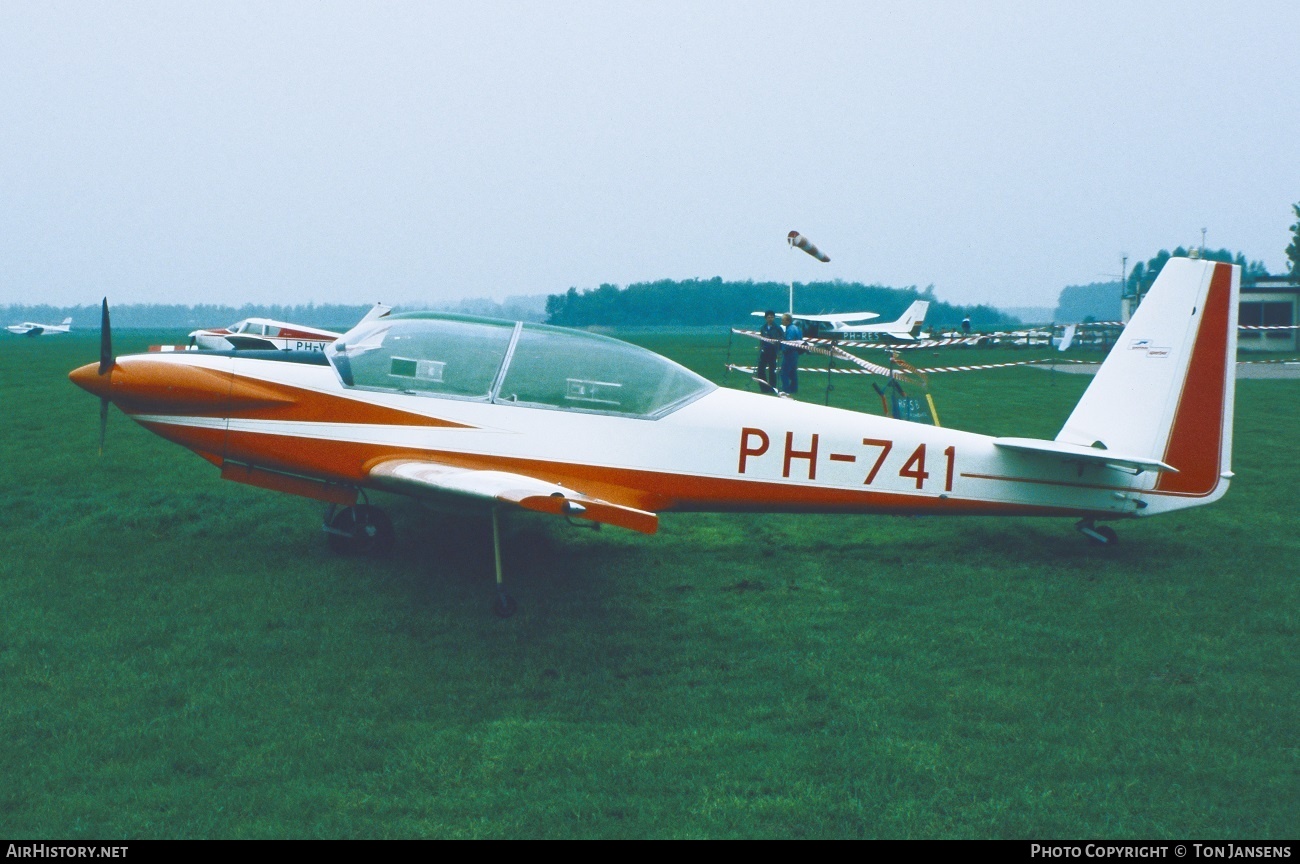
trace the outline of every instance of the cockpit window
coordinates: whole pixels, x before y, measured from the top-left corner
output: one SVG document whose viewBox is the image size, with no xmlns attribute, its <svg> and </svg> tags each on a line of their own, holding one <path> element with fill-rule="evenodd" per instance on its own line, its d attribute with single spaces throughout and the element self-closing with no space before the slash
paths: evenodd
<svg viewBox="0 0 1300 864">
<path fill-rule="evenodd" d="M 553 327 L 442 314 L 418 313 L 385 318 L 356 327 L 325 350 L 345 386 L 442 396 L 493 400 L 503 403 L 644 417 L 661 415 L 715 388 L 709 381 L 648 350 L 600 335 Z"/>
<path fill-rule="evenodd" d="M 433 319 L 386 318 L 350 332 L 332 344 L 330 358 L 347 386 L 486 399 L 490 394 L 513 334 L 514 324 L 507 322 L 490 322 L 476 319 L 448 317 Z"/>
<path fill-rule="evenodd" d="M 537 325 L 524 324 L 498 396 L 500 400 L 576 410 L 599 411 L 642 416 L 655 414 L 712 387 L 707 382 L 682 367 L 648 350 L 596 334 Z"/>
</svg>

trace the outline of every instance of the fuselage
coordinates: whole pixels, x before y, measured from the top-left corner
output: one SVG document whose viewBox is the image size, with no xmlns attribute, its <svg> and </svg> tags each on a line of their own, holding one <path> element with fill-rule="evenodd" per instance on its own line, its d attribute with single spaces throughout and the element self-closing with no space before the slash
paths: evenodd
<svg viewBox="0 0 1300 864">
<path fill-rule="evenodd" d="M 372 466 L 393 458 L 416 458 L 459 467 L 519 472 L 612 501 L 647 510 L 1013 514 L 1117 518 L 1165 510 L 1153 476 L 1105 466 L 1035 458 L 996 447 L 992 437 L 716 387 L 656 418 L 614 416 L 600 412 L 517 405 L 504 400 L 468 399 L 347 388 L 329 364 L 198 353 L 120 357 L 110 375 L 98 376 L 93 365 L 74 371 L 73 380 L 86 389 L 105 395 L 145 428 L 193 450 L 217 465 L 232 463 L 365 488 Z"/>
</svg>

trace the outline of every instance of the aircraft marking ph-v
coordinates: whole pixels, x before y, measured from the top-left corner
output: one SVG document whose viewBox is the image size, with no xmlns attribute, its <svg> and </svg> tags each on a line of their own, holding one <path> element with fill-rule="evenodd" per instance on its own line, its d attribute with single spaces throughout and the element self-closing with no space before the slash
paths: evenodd
<svg viewBox="0 0 1300 864">
<path fill-rule="evenodd" d="M 1031 515 L 1071 517 L 1096 542 L 1115 542 L 1114 531 L 1098 521 L 1148 516 L 1213 502 L 1226 493 L 1230 477 L 1239 268 L 1191 258 L 1170 260 L 1055 440 L 998 438 L 725 389 L 650 351 L 587 332 L 461 316 L 417 313 L 364 322 L 322 352 L 187 352 L 113 357 L 105 303 L 101 361 L 72 371 L 72 382 L 100 397 L 104 421 L 109 401 L 151 431 L 193 450 L 220 468 L 224 478 L 323 500 L 331 505 L 327 527 L 331 548 L 346 553 L 380 552 L 394 541 L 390 521 L 365 498 L 370 489 L 482 507 L 492 517 L 499 615 L 511 614 L 515 604 L 502 587 L 498 514 L 503 509 L 529 510 L 654 533 L 663 511 L 727 511 Z"/>
</svg>

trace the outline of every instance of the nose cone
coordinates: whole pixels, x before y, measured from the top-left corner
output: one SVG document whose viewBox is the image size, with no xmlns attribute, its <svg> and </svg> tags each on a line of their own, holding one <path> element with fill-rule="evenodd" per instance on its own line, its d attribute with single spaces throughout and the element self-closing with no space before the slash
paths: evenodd
<svg viewBox="0 0 1300 864">
<path fill-rule="evenodd" d="M 112 369 L 103 375 L 99 374 L 99 363 L 90 363 L 76 369 L 69 373 L 69 378 L 74 384 L 91 393 L 102 398 L 108 398 L 110 392 Z"/>
</svg>

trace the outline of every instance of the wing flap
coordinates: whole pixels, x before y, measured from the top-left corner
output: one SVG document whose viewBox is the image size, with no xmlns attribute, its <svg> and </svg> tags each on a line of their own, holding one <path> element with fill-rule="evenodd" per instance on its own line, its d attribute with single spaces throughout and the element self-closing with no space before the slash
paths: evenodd
<svg viewBox="0 0 1300 864">
<path fill-rule="evenodd" d="M 610 524 L 649 534 L 657 532 L 657 515 L 651 512 L 590 497 L 561 485 L 526 475 L 502 471 L 459 468 L 420 460 L 391 460 L 373 466 L 369 477 L 379 487 L 405 494 L 458 496 L 490 503 L 503 503 L 534 511 Z"/>
<path fill-rule="evenodd" d="M 1018 452 L 1058 456 L 1064 461 L 1086 462 L 1142 472 L 1147 471 L 1176 473 L 1178 469 L 1164 462 L 1154 458 L 1121 453 L 1093 447 L 1056 441 L 1021 438 L 997 438 L 992 443 L 999 448 Z"/>
</svg>

